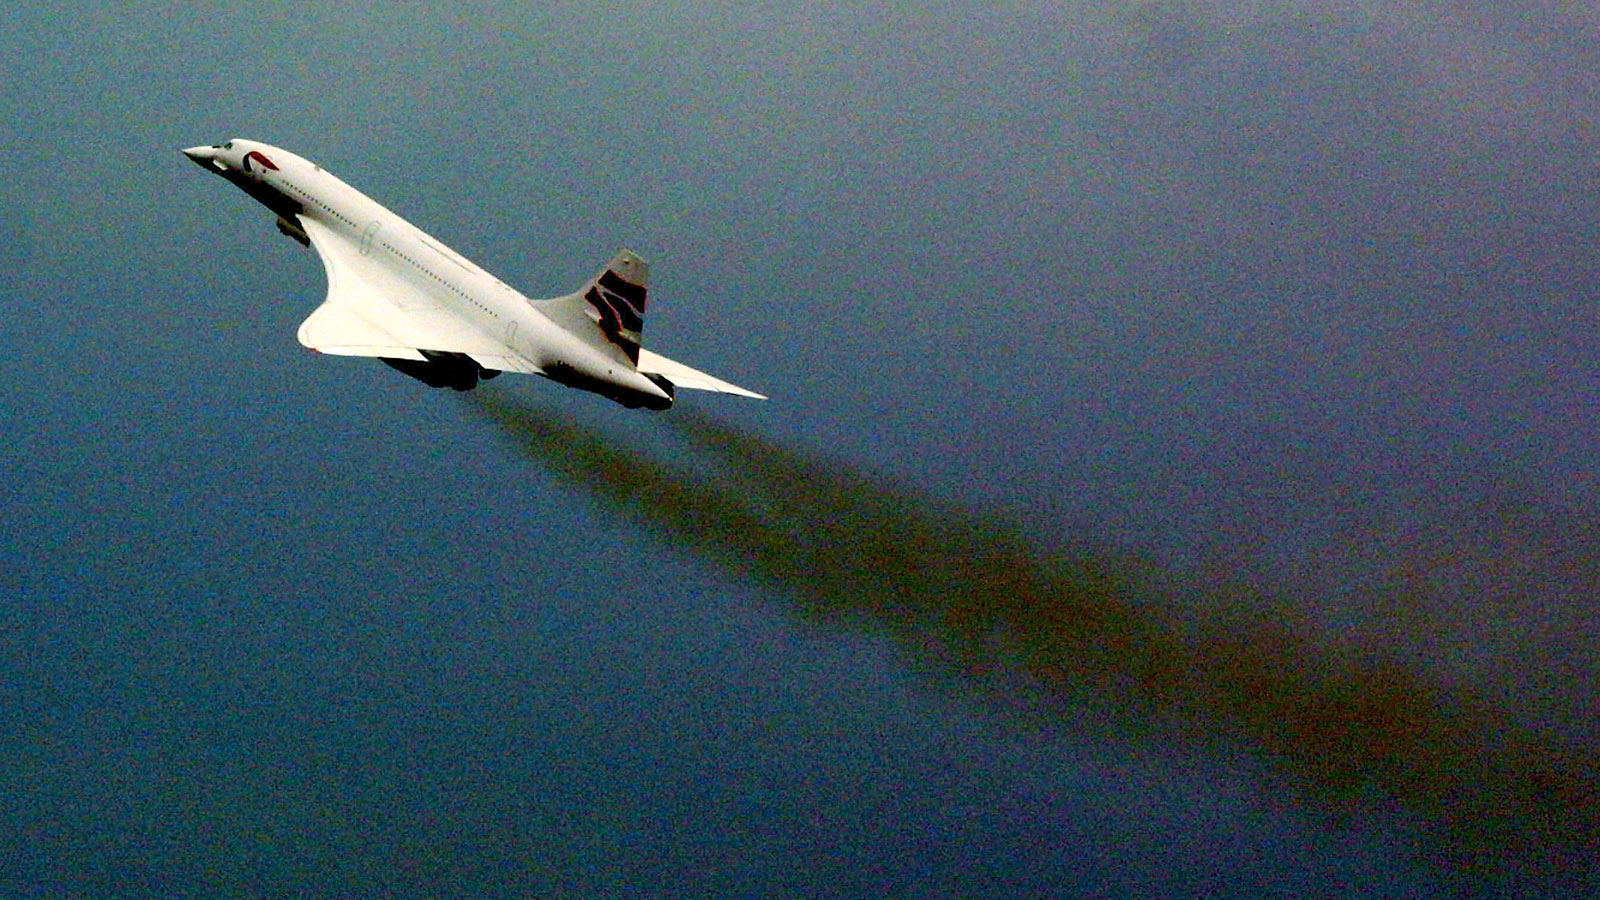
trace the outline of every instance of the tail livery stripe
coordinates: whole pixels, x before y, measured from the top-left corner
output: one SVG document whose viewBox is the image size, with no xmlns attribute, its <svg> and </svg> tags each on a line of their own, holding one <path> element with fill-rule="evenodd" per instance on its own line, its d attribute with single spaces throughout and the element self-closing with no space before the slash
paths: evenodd
<svg viewBox="0 0 1600 900">
<path fill-rule="evenodd" d="M 598 324 L 607 339 L 621 348 L 631 362 L 637 364 L 642 327 L 642 319 L 647 295 L 646 288 L 626 281 L 609 269 L 590 288 L 584 298 L 593 310 Z"/>
</svg>

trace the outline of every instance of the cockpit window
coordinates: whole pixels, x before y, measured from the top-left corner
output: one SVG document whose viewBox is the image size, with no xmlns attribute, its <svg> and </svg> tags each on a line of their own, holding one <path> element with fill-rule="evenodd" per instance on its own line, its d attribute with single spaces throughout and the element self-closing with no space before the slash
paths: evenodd
<svg viewBox="0 0 1600 900">
<path fill-rule="evenodd" d="M 222 147 L 224 149 L 232 149 L 232 141 L 228 141 L 223 144 Z"/>
</svg>

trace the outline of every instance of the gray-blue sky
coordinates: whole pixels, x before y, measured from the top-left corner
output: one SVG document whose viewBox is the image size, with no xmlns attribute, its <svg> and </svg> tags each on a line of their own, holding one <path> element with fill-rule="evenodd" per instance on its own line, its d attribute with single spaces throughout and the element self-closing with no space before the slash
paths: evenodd
<svg viewBox="0 0 1600 900">
<path fill-rule="evenodd" d="M 531 294 L 566 289 L 623 245 L 654 262 L 649 344 L 775 398 L 765 405 L 685 398 L 762 433 L 926 485 L 937 494 L 1020 510 L 1047 542 L 1114 544 L 1280 584 L 1312 620 L 1387 634 L 1427 666 L 1498 690 L 1516 673 L 1523 706 L 1573 728 L 1596 667 L 1585 602 L 1594 592 L 1595 416 L 1596 85 L 1593 14 L 1561 4 L 1154 3 L 1150 4 L 557 4 L 530 9 L 412 4 L 215 8 L 156 3 L 43 5 L 14 14 L 5 37 L 4 179 L 7 348 L 1 367 L 16 643 L 5 661 L 16 708 L 65 717 L 6 721 L 6 738 L 56 747 L 105 708 L 180 731 L 182 698 L 219 698 L 145 620 L 198 643 L 190 652 L 256 692 L 242 707 L 286 702 L 267 735 L 324 704 L 280 699 L 323 682 L 368 698 L 376 734 L 404 732 L 404 696 L 440 703 L 458 688 L 485 710 L 487 686 L 548 677 L 538 669 L 452 681 L 423 662 L 454 659 L 472 673 L 510 663 L 429 647 L 423 636 L 556 660 L 648 646 L 658 674 L 607 673 L 658 701 L 703 658 L 718 666 L 740 651 L 717 633 L 722 613 L 757 617 L 728 630 L 791 628 L 759 592 L 714 578 L 509 454 L 479 416 L 380 367 L 304 354 L 292 331 L 323 293 L 322 269 L 242 196 L 193 169 L 175 149 L 238 135 L 278 143 L 321 163 Z M 815 655 L 841 698 L 856 668 L 899 691 L 892 661 L 852 658 L 832 632 L 751 662 L 792 694 Z M 533 381 L 495 387 L 591 416 L 639 442 L 658 440 L 646 422 Z M 416 675 L 363 693 L 348 681 L 387 652 Z M 188 767 L 193 782 L 131 792 L 189 802 L 231 768 Z M 105 747 L 157 755 L 198 753 L 181 741 L 120 736 Z M 782 715 L 719 684 L 719 715 Z M 460 630 L 403 622 L 466 602 Z M 302 647 L 277 682 L 248 661 Z M 247 741 L 213 710 L 208 733 L 222 749 Z M 588 748 L 650 720 L 624 709 Z M 1222 846 L 1232 826 L 1199 824 L 1195 846 Z M 465 832 L 485 836 L 509 813 L 481 810 Z M 750 784 L 724 777 L 708 796 L 728 803 Z M 1008 844 L 1062 829 L 1059 810 Z M 897 701 L 876 722 L 924 722 Z M 994 746 L 980 740 L 956 755 L 987 762 Z M 53 809 L 9 808 L 37 828 Z M 295 758 L 284 749 L 243 757 L 254 764 Z M 1276 862 L 1308 880 L 1322 863 Z M 103 689 L 127 702 L 66 700 Z M 104 778 L 112 762 L 65 769 Z"/>
</svg>

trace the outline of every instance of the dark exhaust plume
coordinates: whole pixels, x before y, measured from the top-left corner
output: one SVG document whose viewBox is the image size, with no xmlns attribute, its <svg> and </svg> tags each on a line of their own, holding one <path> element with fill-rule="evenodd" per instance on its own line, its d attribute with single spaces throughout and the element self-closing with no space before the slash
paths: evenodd
<svg viewBox="0 0 1600 900">
<path fill-rule="evenodd" d="M 1592 868 L 1600 843 L 1600 761 L 1592 749 L 1521 729 L 1505 712 L 1403 665 L 1325 646 L 1287 624 L 1284 605 L 1260 596 L 1200 597 L 1173 575 L 1114 553 L 1051 554 L 1040 549 L 1016 527 L 939 502 L 918 491 L 814 457 L 682 409 L 663 419 L 699 454 L 694 473 L 659 462 L 573 421 L 487 394 L 474 400 L 527 457 L 731 571 L 789 593 L 812 617 L 861 623 L 887 632 L 917 659 L 958 674 L 1031 689 L 1049 707 L 1089 709 L 1122 734 L 1199 748 L 1245 744 L 1276 764 L 1291 792 L 1338 816 L 1391 811 L 1422 822 L 1432 838 L 1418 851 L 1438 863 L 1483 874 L 1566 876 Z"/>
</svg>

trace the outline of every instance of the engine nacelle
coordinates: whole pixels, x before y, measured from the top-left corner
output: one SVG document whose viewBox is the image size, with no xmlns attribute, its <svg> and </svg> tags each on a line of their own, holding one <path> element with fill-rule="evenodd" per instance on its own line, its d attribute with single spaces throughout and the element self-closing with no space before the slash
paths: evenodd
<svg viewBox="0 0 1600 900">
<path fill-rule="evenodd" d="M 381 361 L 395 369 L 432 387 L 453 389 L 459 391 L 473 390 L 481 379 L 486 380 L 500 374 L 499 370 L 485 369 L 469 356 L 463 353 L 424 351 L 425 360 L 415 360 L 380 357 Z"/>
</svg>

